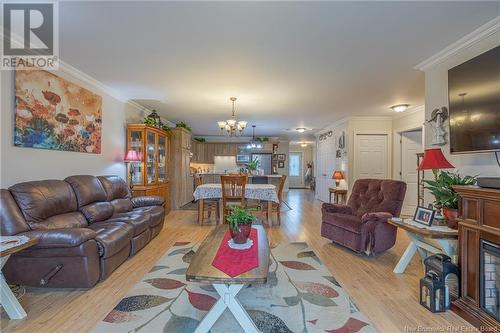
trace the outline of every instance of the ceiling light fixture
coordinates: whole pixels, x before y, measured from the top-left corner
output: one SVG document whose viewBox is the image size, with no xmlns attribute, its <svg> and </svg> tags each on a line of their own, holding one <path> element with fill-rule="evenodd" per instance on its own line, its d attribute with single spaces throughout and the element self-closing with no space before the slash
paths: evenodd
<svg viewBox="0 0 500 333">
<path fill-rule="evenodd" d="M 262 148 L 262 144 L 258 141 L 256 140 L 255 135 L 255 129 L 256 125 L 252 125 L 253 132 L 252 139 L 247 145 L 247 149 L 260 149 Z"/>
<path fill-rule="evenodd" d="M 393 111 L 398 112 L 402 112 L 406 110 L 407 110 L 410 105 L 408 104 L 397 104 L 399 105 L 394 105 L 390 107 Z"/>
<path fill-rule="evenodd" d="M 307 143 L 301 143 L 301 147 L 307 147 Z"/>
<path fill-rule="evenodd" d="M 300 128 L 296 128 L 296 132 L 297 131 L 300 133 L 302 133 L 306 131 L 306 128 L 302 127 L 298 127 Z"/>
<path fill-rule="evenodd" d="M 237 121 L 236 117 L 235 116 L 235 110 L 234 106 L 237 99 L 236 97 L 230 97 L 230 101 L 232 102 L 232 114 L 231 118 L 225 121 L 219 121 L 217 122 L 218 126 L 221 131 L 222 132 L 231 137 L 241 135 L 246 127 L 247 123 L 246 121 Z"/>
</svg>

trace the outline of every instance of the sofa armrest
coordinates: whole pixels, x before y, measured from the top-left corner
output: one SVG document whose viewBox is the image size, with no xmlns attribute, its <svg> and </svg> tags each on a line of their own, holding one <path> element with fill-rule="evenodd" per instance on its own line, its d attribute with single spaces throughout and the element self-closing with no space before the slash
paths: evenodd
<svg viewBox="0 0 500 333">
<path fill-rule="evenodd" d="M 369 212 L 371 213 L 366 213 L 362 216 L 361 221 L 362 219 L 362 223 L 364 223 L 368 221 L 383 222 L 387 222 L 387 220 L 393 217 L 393 215 L 387 212 Z"/>
<path fill-rule="evenodd" d="M 138 197 L 135 197 L 131 199 L 133 207 L 136 208 L 140 207 L 155 206 L 161 206 L 163 205 L 165 200 L 163 197 L 159 196 L 142 196 Z"/>
<path fill-rule="evenodd" d="M 38 239 L 38 243 L 29 249 L 64 248 L 75 247 L 89 240 L 95 239 L 96 235 L 96 232 L 90 229 L 84 228 L 62 228 L 59 229 L 34 230 L 18 234 L 19 235 L 24 235 L 30 237 L 34 237 Z"/>
<path fill-rule="evenodd" d="M 351 207 L 346 205 L 335 204 L 327 203 L 323 203 L 322 206 L 322 212 L 325 213 L 337 213 L 349 215 L 353 215 Z"/>
</svg>

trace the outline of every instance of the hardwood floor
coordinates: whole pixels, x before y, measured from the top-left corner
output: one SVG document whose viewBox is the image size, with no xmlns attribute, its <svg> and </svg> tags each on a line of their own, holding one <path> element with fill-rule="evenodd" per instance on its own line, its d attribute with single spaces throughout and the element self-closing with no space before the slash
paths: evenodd
<svg viewBox="0 0 500 333">
<path fill-rule="evenodd" d="M 306 241 L 347 291 L 363 313 L 367 315 L 380 332 L 407 332 L 421 328 L 471 327 L 468 323 L 450 311 L 442 314 L 432 314 L 418 304 L 418 282 L 423 273 L 421 262 L 415 258 L 408 267 L 405 274 L 394 274 L 392 270 L 409 242 L 405 234 L 400 233 L 395 247 L 376 258 L 357 255 L 322 238 L 319 232 L 321 216 L 321 202 L 314 200 L 313 194 L 306 190 L 291 190 L 284 198 L 293 209 L 282 213 L 282 227 L 267 228 L 269 238 L 272 243 L 287 241 Z M 154 264 L 175 241 L 201 241 L 213 226 L 197 226 L 197 211 L 173 211 L 168 215 L 163 231 L 144 249 L 117 269 L 108 279 L 89 290 L 79 289 L 53 289 L 29 288 L 20 301 L 28 314 L 26 319 L 9 321 L 5 313 L 1 315 L 0 323 L 2 332 L 89 332 Z"/>
</svg>

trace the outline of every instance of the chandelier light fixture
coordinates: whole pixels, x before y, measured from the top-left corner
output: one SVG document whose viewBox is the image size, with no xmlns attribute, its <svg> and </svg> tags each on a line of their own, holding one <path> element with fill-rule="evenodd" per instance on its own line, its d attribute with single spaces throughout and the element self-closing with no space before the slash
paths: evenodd
<svg viewBox="0 0 500 333">
<path fill-rule="evenodd" d="M 247 149 L 260 149 L 262 148 L 262 144 L 258 141 L 256 140 L 255 135 L 255 129 L 256 125 L 252 125 L 253 133 L 252 138 L 248 144 L 247 145 Z"/>
<path fill-rule="evenodd" d="M 225 121 L 218 121 L 217 123 L 221 132 L 230 137 L 235 136 L 242 135 L 243 132 L 246 127 L 247 123 L 246 121 L 237 121 L 235 114 L 235 108 L 234 106 L 237 99 L 236 97 L 230 97 L 230 101 L 232 102 L 232 114 L 231 118 Z"/>
</svg>

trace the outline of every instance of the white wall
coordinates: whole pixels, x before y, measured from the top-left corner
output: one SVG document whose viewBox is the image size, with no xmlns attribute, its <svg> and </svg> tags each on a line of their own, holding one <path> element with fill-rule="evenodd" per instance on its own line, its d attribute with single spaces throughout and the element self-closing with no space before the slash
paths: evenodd
<svg viewBox="0 0 500 333">
<path fill-rule="evenodd" d="M 285 175 L 287 176 L 284 187 L 283 191 L 286 192 L 289 190 L 289 182 L 288 178 L 289 174 L 289 167 L 288 162 L 290 147 L 290 142 L 286 140 L 280 140 L 278 146 L 278 154 L 286 154 L 286 159 L 284 164 L 284 168 L 278 168 L 277 170 L 278 174 Z"/>
<path fill-rule="evenodd" d="M 0 155 L 0 187 L 5 188 L 19 182 L 34 180 L 50 179 L 63 179 L 70 175 L 80 174 L 107 175 L 113 174 L 125 178 L 126 169 L 123 159 L 126 147 L 126 135 L 125 124 L 126 114 L 132 119 L 138 119 L 134 114 L 138 112 L 136 108 L 109 95 L 100 89 L 87 83 L 60 70 L 53 73 L 90 90 L 102 96 L 102 105 L 103 121 L 101 154 L 93 154 L 17 147 L 13 145 L 15 105 L 15 71 L 0 71 L 1 93 L 0 104 L 1 108 Z"/>
<path fill-rule="evenodd" d="M 428 119 L 433 109 L 444 106 L 448 107 L 448 70 L 493 48 L 500 45 L 500 32 L 497 28 L 496 32 L 446 58 L 444 61 L 425 70 L 425 101 L 426 119 Z M 446 156 L 456 169 L 461 175 L 475 175 L 500 177 L 500 168 L 497 164 L 494 153 L 464 154 L 450 155 L 449 150 L 449 144 L 441 147 Z M 425 134 L 425 147 L 431 147 L 432 137 L 432 129 L 428 129 Z"/>
<path fill-rule="evenodd" d="M 399 133 L 420 128 L 424 130 L 423 128 L 423 124 L 425 120 L 425 110 L 424 106 L 418 106 L 401 114 L 394 117 L 392 126 L 393 132 L 393 152 L 392 175 L 392 179 L 400 179 L 401 163 L 401 145 L 400 141 L 401 137 Z"/>
</svg>

